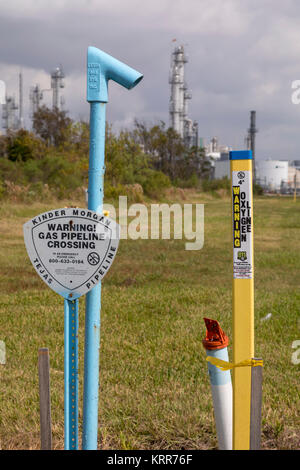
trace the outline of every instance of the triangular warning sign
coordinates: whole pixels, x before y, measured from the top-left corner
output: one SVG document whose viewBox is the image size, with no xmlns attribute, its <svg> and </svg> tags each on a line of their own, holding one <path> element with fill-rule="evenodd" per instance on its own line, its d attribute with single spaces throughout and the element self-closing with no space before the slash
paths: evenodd
<svg viewBox="0 0 300 470">
<path fill-rule="evenodd" d="M 117 251 L 119 240 L 119 225 L 113 220 L 86 209 L 72 208 L 65 208 L 49 211 L 39 215 L 24 224 L 24 240 L 29 257 L 37 273 L 48 286 L 63 297 L 75 299 L 91 290 L 105 275 L 112 263 Z"/>
</svg>

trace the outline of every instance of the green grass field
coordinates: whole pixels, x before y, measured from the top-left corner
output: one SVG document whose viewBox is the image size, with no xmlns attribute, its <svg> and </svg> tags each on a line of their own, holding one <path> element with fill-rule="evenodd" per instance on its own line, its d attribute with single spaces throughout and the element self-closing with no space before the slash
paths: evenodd
<svg viewBox="0 0 300 470">
<path fill-rule="evenodd" d="M 101 325 L 99 425 L 100 447 L 105 449 L 216 449 L 217 444 L 209 382 L 202 340 L 205 334 L 204 316 L 217 319 L 231 339 L 231 302 L 232 256 L 230 200 L 199 195 L 191 196 L 191 202 L 205 202 L 205 240 L 203 250 L 185 252 L 183 240 L 122 240 L 113 266 L 103 282 Z M 1 203 L 0 248 L 0 340 L 6 341 L 7 365 L 0 365 L 0 443 L 2 449 L 39 449 L 39 405 L 37 359 L 39 347 L 49 347 L 51 366 L 51 397 L 54 449 L 63 449 L 63 301 L 40 280 L 28 259 L 23 240 L 22 224 L 43 211 L 75 204 L 68 201 L 45 204 L 22 205 Z M 292 363 L 292 342 L 300 339 L 299 313 L 300 309 L 299 270 L 300 200 L 295 204 L 291 198 L 255 198 L 255 355 L 264 359 L 262 446 L 266 449 L 300 449 L 299 414 L 299 366 Z M 80 423 L 81 419 L 84 333 L 84 299 L 80 299 Z M 260 321 L 269 313 L 273 314 L 269 321 Z"/>
</svg>

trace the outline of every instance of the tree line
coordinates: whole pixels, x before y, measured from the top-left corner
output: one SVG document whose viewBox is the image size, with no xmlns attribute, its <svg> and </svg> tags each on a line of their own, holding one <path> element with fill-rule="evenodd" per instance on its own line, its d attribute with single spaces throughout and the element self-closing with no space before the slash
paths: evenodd
<svg viewBox="0 0 300 470">
<path fill-rule="evenodd" d="M 10 184 L 25 186 L 32 191 L 42 190 L 45 185 L 59 197 L 69 197 L 76 189 L 86 187 L 88 178 L 89 138 L 89 124 L 84 121 L 73 121 L 66 111 L 41 106 L 34 115 L 32 130 L 7 131 L 6 135 L 0 136 L 0 195 L 5 193 L 5 187 Z M 151 197 L 156 196 L 164 189 L 172 185 L 182 187 L 197 186 L 201 180 L 208 180 L 212 168 L 205 157 L 204 149 L 195 147 L 186 148 L 181 138 L 172 128 L 167 128 L 163 121 L 151 126 L 141 121 L 136 120 L 132 130 L 124 130 L 116 134 L 110 125 L 106 125 L 105 174 L 105 193 L 108 198 L 122 193 L 124 186 L 138 184 L 142 187 L 145 194 Z"/>
</svg>

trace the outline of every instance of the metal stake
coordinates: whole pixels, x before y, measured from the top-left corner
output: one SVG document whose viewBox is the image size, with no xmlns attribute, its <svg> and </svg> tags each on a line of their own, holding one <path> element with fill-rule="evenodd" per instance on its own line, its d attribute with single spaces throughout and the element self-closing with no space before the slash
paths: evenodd
<svg viewBox="0 0 300 470">
<path fill-rule="evenodd" d="M 65 447 L 65 450 L 78 450 L 78 329 L 79 325 L 78 312 L 78 299 L 74 300 L 65 300 L 64 302 L 64 319 L 65 323 L 64 344 L 64 369 L 65 373 L 64 408 Z"/>
<path fill-rule="evenodd" d="M 250 450 L 260 450 L 261 446 L 261 425 L 262 403 L 262 393 L 263 371 L 263 367 L 261 366 L 251 367 L 251 404 L 250 427 Z"/>
<path fill-rule="evenodd" d="M 49 352 L 48 348 L 40 348 L 38 352 L 38 362 L 39 384 L 40 413 L 40 430 L 41 446 L 41 450 L 51 450 L 52 448 L 51 418 L 50 386 L 50 369 Z"/>
</svg>

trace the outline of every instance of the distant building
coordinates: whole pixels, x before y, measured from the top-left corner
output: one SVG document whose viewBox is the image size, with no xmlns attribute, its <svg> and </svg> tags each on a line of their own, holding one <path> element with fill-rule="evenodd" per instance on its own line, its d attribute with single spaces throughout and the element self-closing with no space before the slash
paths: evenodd
<svg viewBox="0 0 300 470">
<path fill-rule="evenodd" d="M 215 163 L 214 178 L 217 179 L 221 179 L 225 177 L 229 178 L 230 180 L 230 169 L 229 152 L 222 152 L 220 155 L 220 160 L 216 161 Z"/>
<path fill-rule="evenodd" d="M 16 105 L 15 97 L 13 96 L 6 96 L 5 102 L 6 103 L 2 105 L 2 127 L 7 130 L 11 130 L 16 131 L 19 127 L 19 121 L 18 117 L 17 112 L 19 108 L 17 104 Z"/>
<path fill-rule="evenodd" d="M 220 152 L 208 152 L 210 153 L 206 153 L 207 158 L 208 158 L 213 161 L 215 162 L 216 161 L 220 160 L 221 154 Z"/>
<path fill-rule="evenodd" d="M 300 160 L 291 161 L 288 169 L 288 187 L 290 191 L 290 192 L 296 190 L 298 193 L 300 190 Z"/>
<path fill-rule="evenodd" d="M 270 160 L 256 160 L 256 183 L 260 185 L 266 192 L 271 192 L 287 194 L 291 193 L 296 189 L 300 193 L 300 161 L 298 160 L 293 161 L 283 160 Z M 225 153 L 220 153 L 220 158 L 213 162 L 214 169 L 214 173 L 213 177 L 216 179 L 221 179 L 227 176 L 230 180 L 230 166 L 229 155 L 226 151 Z"/>
<path fill-rule="evenodd" d="M 0 81 L 0 102 L 2 105 L 2 127 L 8 131 L 15 131 L 24 128 L 23 105 L 23 76 L 21 71 L 19 74 L 19 102 L 17 103 L 14 96 L 7 96 L 6 93 L 3 97 L 3 92 L 5 92 L 5 86 L 4 82 Z"/>
<path fill-rule="evenodd" d="M 219 145 L 217 137 L 213 137 L 210 142 L 208 146 L 206 146 L 206 156 L 209 160 L 211 164 L 212 168 L 212 178 L 217 179 L 221 179 L 226 176 L 230 176 L 229 171 L 229 163 L 228 165 L 229 157 L 229 152 L 233 149 L 225 145 Z"/>
<path fill-rule="evenodd" d="M 288 187 L 288 182 L 289 162 L 286 160 L 256 160 L 256 182 L 267 191 L 276 192 L 281 192 Z"/>
<path fill-rule="evenodd" d="M 260 185 L 266 192 L 272 192 L 286 194 L 291 194 L 296 189 L 299 193 L 300 189 L 300 161 L 274 160 L 268 159 L 270 160 L 256 160 L 256 183 Z M 214 179 L 220 179 L 227 177 L 230 179 L 230 163 L 228 153 L 222 153 L 219 160 L 214 162 Z"/>
</svg>

